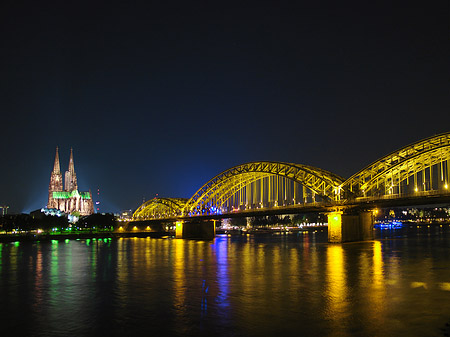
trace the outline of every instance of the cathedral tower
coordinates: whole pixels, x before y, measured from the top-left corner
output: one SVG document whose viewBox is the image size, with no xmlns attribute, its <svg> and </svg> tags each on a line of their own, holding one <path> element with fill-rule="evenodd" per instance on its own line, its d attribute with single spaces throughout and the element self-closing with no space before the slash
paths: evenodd
<svg viewBox="0 0 450 337">
<path fill-rule="evenodd" d="M 78 191 L 77 179 L 74 167 L 73 152 L 72 148 L 70 153 L 69 168 L 65 173 L 64 186 L 63 190 L 63 180 L 60 168 L 59 155 L 57 146 L 54 165 L 50 180 L 49 189 L 49 194 L 47 208 L 50 209 L 58 209 L 67 214 L 88 215 L 94 213 L 94 209 L 91 191 L 82 192 Z"/>
<path fill-rule="evenodd" d="M 73 191 L 78 189 L 76 175 L 74 167 L 73 152 L 72 148 L 71 148 L 69 164 L 69 168 L 65 173 L 65 191 Z"/>
<path fill-rule="evenodd" d="M 58 151 L 58 147 L 56 147 L 56 152 L 53 170 L 51 174 L 50 182 L 49 187 L 49 192 L 48 203 L 47 208 L 58 208 L 57 199 L 56 201 L 53 197 L 53 192 L 63 191 L 63 187 L 62 176 L 60 169 L 59 155 Z"/>
</svg>

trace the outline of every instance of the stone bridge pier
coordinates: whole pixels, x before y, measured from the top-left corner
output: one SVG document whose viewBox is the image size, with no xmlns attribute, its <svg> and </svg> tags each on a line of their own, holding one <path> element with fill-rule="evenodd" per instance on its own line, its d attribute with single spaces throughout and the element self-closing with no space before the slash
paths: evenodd
<svg viewBox="0 0 450 337">
<path fill-rule="evenodd" d="M 339 243 L 356 241 L 373 240 L 373 236 L 374 216 L 372 211 L 361 211 L 356 214 L 344 214 L 342 211 L 327 213 L 328 219 L 328 243 Z"/>
<path fill-rule="evenodd" d="M 203 221 L 199 220 L 195 221 L 193 220 L 188 221 L 176 221 L 176 233 L 175 237 L 178 239 L 213 239 L 216 233 L 215 228 L 215 223 L 219 220 L 207 220 Z"/>
</svg>

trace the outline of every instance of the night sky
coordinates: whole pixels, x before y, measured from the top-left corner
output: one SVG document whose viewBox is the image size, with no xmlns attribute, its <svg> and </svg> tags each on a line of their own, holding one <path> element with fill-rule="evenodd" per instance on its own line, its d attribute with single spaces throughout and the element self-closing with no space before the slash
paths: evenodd
<svg viewBox="0 0 450 337">
<path fill-rule="evenodd" d="M 135 207 L 156 195 L 167 197 L 190 197 L 207 181 L 218 173 L 241 163 L 265 160 L 290 162 L 317 166 L 347 177 L 384 155 L 415 141 L 450 130 L 449 76 L 450 72 L 449 1 L 299 1 L 287 3 L 279 1 L 211 1 L 207 2 L 189 1 L 56 2 L 3 0 L 0 5 L 0 95 L 1 127 L 0 204 L 10 205 L 10 212 L 28 212 L 46 206 L 49 182 L 56 149 L 59 145 L 62 171 L 67 170 L 71 146 L 80 190 L 100 190 L 101 212 L 116 212 Z"/>
</svg>

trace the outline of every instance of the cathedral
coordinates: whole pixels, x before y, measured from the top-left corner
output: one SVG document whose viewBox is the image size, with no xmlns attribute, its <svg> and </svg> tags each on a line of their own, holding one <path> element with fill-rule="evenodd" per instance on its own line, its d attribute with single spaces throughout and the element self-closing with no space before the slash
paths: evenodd
<svg viewBox="0 0 450 337">
<path fill-rule="evenodd" d="M 73 153 L 72 148 L 70 154 L 69 167 L 64 176 L 64 190 L 63 187 L 63 177 L 60 168 L 58 148 L 57 146 L 53 170 L 51 174 L 49 189 L 49 194 L 47 208 L 50 209 L 58 209 L 67 214 L 89 215 L 94 213 L 94 209 L 91 191 L 83 192 L 78 191 L 77 179 L 74 167 Z"/>
</svg>

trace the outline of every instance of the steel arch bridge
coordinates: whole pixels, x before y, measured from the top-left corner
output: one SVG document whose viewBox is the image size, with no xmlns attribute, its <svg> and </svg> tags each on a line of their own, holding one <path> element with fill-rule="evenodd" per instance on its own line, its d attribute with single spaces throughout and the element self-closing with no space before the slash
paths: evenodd
<svg viewBox="0 0 450 337">
<path fill-rule="evenodd" d="M 313 192 L 313 198 L 317 195 L 323 199 L 334 200 L 339 196 L 339 187 L 345 179 L 337 175 L 319 168 L 298 164 L 266 161 L 247 163 L 233 167 L 217 175 L 201 187 L 187 202 L 182 213 L 191 215 L 222 211 L 227 202 L 238 194 L 239 204 L 249 207 L 249 204 L 261 207 L 265 204 L 277 206 L 280 201 L 285 202 L 290 200 L 293 192 L 295 203 L 296 186 L 300 187 L 303 195 L 303 186 Z M 287 197 L 289 189 L 291 193 Z"/>
<path fill-rule="evenodd" d="M 182 210 L 188 199 L 184 198 L 155 198 L 145 202 L 136 210 L 132 216 L 133 220 L 142 220 L 152 218 L 165 218 L 179 216 L 182 214 Z"/>
<path fill-rule="evenodd" d="M 227 169 L 207 182 L 189 199 L 162 198 L 149 201 L 140 206 L 133 216 L 134 219 L 142 219 L 213 214 L 223 214 L 246 209 L 265 208 L 322 202 L 340 204 L 366 198 L 379 199 L 426 195 L 433 193 L 449 193 L 450 132 L 420 140 L 393 152 L 372 163 L 346 180 L 338 175 L 316 167 L 291 163 L 264 161 L 243 164 Z"/>
<path fill-rule="evenodd" d="M 393 152 L 372 163 L 352 176 L 344 182 L 342 189 L 360 197 L 379 197 L 410 194 L 442 189 L 447 190 L 449 181 L 450 137 L 450 133 L 443 133 L 414 143 Z"/>
</svg>

